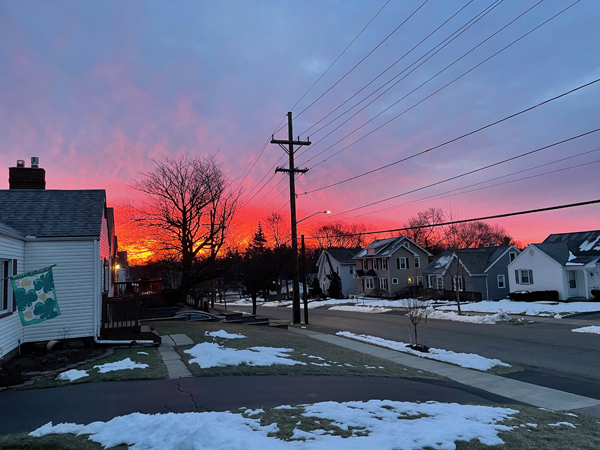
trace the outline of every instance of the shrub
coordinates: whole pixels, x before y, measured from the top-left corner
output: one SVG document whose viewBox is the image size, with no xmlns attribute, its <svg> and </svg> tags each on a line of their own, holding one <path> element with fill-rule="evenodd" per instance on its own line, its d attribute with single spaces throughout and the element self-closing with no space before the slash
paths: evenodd
<svg viewBox="0 0 600 450">
<path fill-rule="evenodd" d="M 594 296 L 593 301 L 600 301 L 600 290 L 591 290 L 591 294 Z"/>
<path fill-rule="evenodd" d="M 552 290 L 547 291 L 543 291 L 521 292 L 514 292 L 509 294 L 511 300 L 516 301 L 528 302 L 545 301 L 558 301 L 558 291 Z"/>
</svg>

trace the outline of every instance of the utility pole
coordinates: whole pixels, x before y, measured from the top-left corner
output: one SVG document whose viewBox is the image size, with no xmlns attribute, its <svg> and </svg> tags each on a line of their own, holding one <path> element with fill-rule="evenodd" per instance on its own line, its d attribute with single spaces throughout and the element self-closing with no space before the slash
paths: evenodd
<svg viewBox="0 0 600 450">
<path fill-rule="evenodd" d="M 296 324 L 301 322 L 300 311 L 299 276 L 298 251 L 297 233 L 296 212 L 295 173 L 306 173 L 309 169 L 296 169 L 294 165 L 294 145 L 302 146 L 311 144 L 309 140 L 302 141 L 298 138 L 295 142 L 293 139 L 292 112 L 287 112 L 288 122 L 288 140 L 276 140 L 273 136 L 270 142 L 273 144 L 278 144 L 289 156 L 289 167 L 286 169 L 282 167 L 277 167 L 275 172 L 285 172 L 289 174 L 290 192 L 291 225 L 292 237 L 293 269 L 293 318 L 292 323 Z M 288 145 L 287 149 L 283 146 Z"/>
<path fill-rule="evenodd" d="M 301 272 L 303 287 L 303 295 L 304 317 L 304 322 L 307 326 L 309 324 L 308 313 L 308 304 L 307 275 L 305 259 L 305 244 L 304 235 L 301 235 Z"/>
</svg>

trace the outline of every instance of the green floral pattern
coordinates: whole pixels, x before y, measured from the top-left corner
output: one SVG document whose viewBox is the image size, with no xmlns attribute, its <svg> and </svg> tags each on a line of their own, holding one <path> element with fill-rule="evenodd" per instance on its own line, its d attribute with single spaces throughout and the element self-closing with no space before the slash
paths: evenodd
<svg viewBox="0 0 600 450">
<path fill-rule="evenodd" d="M 61 313 L 56 298 L 52 268 L 48 267 L 37 271 L 22 274 L 11 277 L 11 282 L 22 324 L 25 325 L 30 325 L 48 320 L 61 315 Z"/>
</svg>

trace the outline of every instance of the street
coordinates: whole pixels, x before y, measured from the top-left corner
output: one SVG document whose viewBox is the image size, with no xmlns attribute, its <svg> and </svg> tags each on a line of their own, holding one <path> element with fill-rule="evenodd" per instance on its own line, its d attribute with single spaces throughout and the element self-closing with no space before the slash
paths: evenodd
<svg viewBox="0 0 600 450">
<path fill-rule="evenodd" d="M 429 319 L 426 324 L 419 325 L 419 341 L 427 346 L 464 353 L 473 353 L 489 358 L 496 358 L 523 370 L 505 375 L 510 378 L 593 398 L 600 399 L 600 336 L 570 332 L 574 328 L 600 324 L 597 315 L 561 320 L 531 317 L 526 317 L 523 326 L 500 322 L 495 325 L 484 325 Z M 391 340 L 409 342 L 408 332 L 402 310 L 380 314 L 371 314 L 329 310 L 325 308 L 309 309 L 309 321 L 311 328 L 325 333 L 334 334 L 339 331 L 347 331 L 375 336 Z M 292 308 L 280 307 L 259 307 L 257 314 L 280 320 L 291 320 Z M 229 309 L 250 312 L 252 307 L 235 305 Z"/>
</svg>

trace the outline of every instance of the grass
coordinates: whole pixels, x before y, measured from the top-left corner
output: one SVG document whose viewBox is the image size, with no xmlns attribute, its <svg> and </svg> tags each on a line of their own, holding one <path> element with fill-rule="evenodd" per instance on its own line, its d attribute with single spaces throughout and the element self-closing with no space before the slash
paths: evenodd
<svg viewBox="0 0 600 450">
<path fill-rule="evenodd" d="M 492 448 L 502 450 L 522 450 L 533 449 L 556 450 L 574 449 L 581 450 L 595 450 L 600 448 L 600 426 L 598 418 L 579 414 L 575 416 L 562 412 L 555 412 L 532 407 L 509 405 L 498 405 L 520 411 L 502 424 L 514 428 L 510 431 L 503 431 L 498 434 L 505 444 L 492 447 L 482 444 L 477 440 L 467 441 L 456 441 L 456 450 L 486 450 Z M 250 416 L 259 419 L 262 426 L 276 423 L 278 430 L 269 436 L 289 441 L 295 428 L 308 432 L 320 429 L 343 438 L 349 438 L 354 429 L 355 435 L 369 435 L 369 430 L 350 427 L 346 430 L 337 426 L 334 419 L 327 419 L 305 416 L 301 407 L 285 409 L 264 408 L 263 412 Z M 26 433 L 0 436 L 0 450 L 98 450 L 102 448 L 99 444 L 89 441 L 86 436 L 62 435 L 50 435 L 38 438 L 30 437 Z M 399 420 L 427 420 L 425 416 L 411 416 L 399 417 Z M 576 427 L 564 426 L 553 427 L 548 424 L 567 421 Z M 243 414 L 245 409 L 239 409 L 231 412 Z M 121 445 L 113 449 L 125 450 L 127 446 Z M 527 423 L 536 423 L 537 427 L 528 426 Z M 217 433 L 222 430 L 212 430 Z"/>
<path fill-rule="evenodd" d="M 115 348 L 113 354 L 106 357 L 83 365 L 76 368 L 78 370 L 88 370 L 89 376 L 70 382 L 56 380 L 56 375 L 40 377 L 36 379 L 33 385 L 20 388 L 23 389 L 39 389 L 65 386 L 74 384 L 94 382 L 111 381 L 145 380 L 150 379 L 166 379 L 168 376 L 167 370 L 156 348 L 148 348 L 137 347 L 133 348 Z M 138 363 L 147 363 L 149 367 L 142 369 L 133 369 L 121 370 L 104 373 L 99 373 L 98 369 L 93 369 L 94 366 L 120 361 L 127 358 Z M 145 352 L 149 355 L 138 354 L 138 352 Z"/>
<path fill-rule="evenodd" d="M 257 346 L 265 346 L 294 349 L 290 354 L 291 359 L 306 363 L 306 365 L 287 366 L 283 365 L 263 366 L 250 366 L 246 365 L 208 368 L 204 369 L 195 363 L 186 365 L 194 376 L 228 376 L 251 375 L 307 375 L 368 376 L 412 378 L 445 379 L 444 377 L 347 349 L 280 329 L 257 326 L 215 323 L 184 322 L 152 322 L 151 324 L 161 335 L 169 334 L 186 333 L 195 343 L 216 342 L 220 345 L 239 350 Z M 222 339 L 205 336 L 205 331 L 216 331 L 223 329 L 230 333 L 244 334 L 246 339 Z M 189 345 L 176 347 L 180 355 L 186 363 L 193 357 L 183 351 L 193 347 Z M 331 366 L 318 366 L 312 363 L 321 364 L 327 362 Z M 325 360 L 309 358 L 309 356 L 317 356 Z"/>
</svg>

